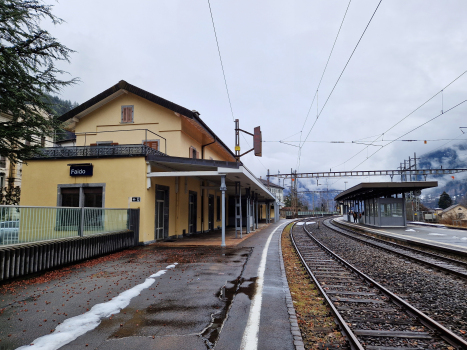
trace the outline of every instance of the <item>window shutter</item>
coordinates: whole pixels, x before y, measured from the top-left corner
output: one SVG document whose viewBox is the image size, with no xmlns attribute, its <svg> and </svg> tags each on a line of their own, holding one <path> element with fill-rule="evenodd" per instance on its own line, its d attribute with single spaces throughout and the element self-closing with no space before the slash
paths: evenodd
<svg viewBox="0 0 467 350">
<path fill-rule="evenodd" d="M 189 148 L 189 157 L 187 158 L 193 158 L 193 149 L 194 149 L 191 145 Z"/>
<path fill-rule="evenodd" d="M 199 151 L 196 151 L 196 159 L 197 159 L 201 158 L 199 156 Z"/>
<path fill-rule="evenodd" d="M 121 122 L 124 123 L 128 123 L 133 122 L 133 106 L 122 106 L 122 115 Z"/>
<path fill-rule="evenodd" d="M 156 150 L 158 150 L 158 141 L 148 141 L 143 143 L 145 144 L 145 145 Z"/>
</svg>

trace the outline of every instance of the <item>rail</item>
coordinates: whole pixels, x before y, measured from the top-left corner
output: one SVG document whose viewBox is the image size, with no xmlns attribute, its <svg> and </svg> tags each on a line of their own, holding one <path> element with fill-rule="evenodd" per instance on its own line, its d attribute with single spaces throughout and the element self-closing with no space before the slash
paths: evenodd
<svg viewBox="0 0 467 350">
<path fill-rule="evenodd" d="M 40 149 L 36 154 L 31 155 L 30 159 L 52 159 L 75 158 L 88 158 L 111 157 L 121 157 L 144 156 L 151 155 L 166 156 L 166 154 L 145 145 L 139 144 L 128 144 L 124 145 L 115 145 L 81 146 L 59 147 L 48 147 Z"/>
<path fill-rule="evenodd" d="M 302 265 L 306 270 L 315 285 L 318 289 L 320 293 L 326 301 L 327 305 L 330 307 L 332 312 L 336 318 L 340 326 L 342 331 L 349 343 L 351 349 L 354 350 L 354 349 L 363 350 L 364 348 L 363 346 L 352 331 L 345 320 L 342 317 L 340 313 L 335 306 L 309 267 L 300 251 L 294 238 L 293 234 L 291 234 L 291 238 L 293 246 L 299 257 L 302 263 Z M 294 222 L 291 232 L 295 224 Z"/>
<path fill-rule="evenodd" d="M 467 348 L 467 341 L 458 336 L 451 331 L 416 308 L 387 289 L 370 277 L 362 272 L 335 253 L 333 252 L 318 240 L 308 231 L 306 225 L 303 225 L 303 229 L 311 240 L 336 261 L 338 261 L 340 265 L 345 267 L 350 270 L 362 279 L 368 281 L 373 286 L 377 288 L 397 305 L 408 311 L 410 314 L 414 315 L 426 326 L 441 335 L 442 338 L 452 345 L 459 348 Z"/>
<path fill-rule="evenodd" d="M 8 245 L 75 237 L 83 237 L 92 235 L 124 231 L 129 229 L 129 209 L 99 208 L 50 207 L 12 206 L 0 206 L 0 245 Z"/>
<path fill-rule="evenodd" d="M 369 236 L 359 232 L 351 231 L 345 228 L 337 226 L 336 221 L 333 220 L 329 221 L 325 221 L 324 225 L 338 233 L 364 244 L 383 250 L 412 261 L 426 265 L 430 267 L 450 273 L 460 277 L 467 278 L 467 263 L 465 262 L 453 259 L 436 254 L 405 246 L 378 238 Z"/>
</svg>

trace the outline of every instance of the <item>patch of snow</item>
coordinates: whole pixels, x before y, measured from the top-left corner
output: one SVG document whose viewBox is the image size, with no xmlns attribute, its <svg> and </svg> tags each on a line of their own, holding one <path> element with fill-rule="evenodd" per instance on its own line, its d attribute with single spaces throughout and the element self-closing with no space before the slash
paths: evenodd
<svg viewBox="0 0 467 350">
<path fill-rule="evenodd" d="M 415 230 L 411 229 L 408 229 L 404 231 L 408 232 L 417 232 Z"/>
<path fill-rule="evenodd" d="M 467 240 L 467 237 L 462 237 L 461 240 Z"/>
<path fill-rule="evenodd" d="M 314 224 L 317 222 L 307 222 L 306 225 L 309 225 Z"/>
<path fill-rule="evenodd" d="M 174 268 L 178 263 L 170 265 L 147 278 L 144 282 L 132 288 L 121 293 L 107 302 L 94 305 L 89 311 L 83 314 L 67 319 L 62 323 L 56 327 L 54 333 L 49 334 L 35 339 L 31 344 L 19 347 L 17 350 L 33 349 L 50 350 L 56 350 L 74 340 L 80 336 L 97 327 L 100 323 L 102 319 L 118 313 L 130 303 L 131 299 L 139 295 L 143 290 L 148 288 L 154 283 L 156 278 L 166 273 L 168 269 Z"/>
<path fill-rule="evenodd" d="M 298 226 L 300 226 L 306 224 L 303 222 L 299 222 L 295 224 Z"/>
<path fill-rule="evenodd" d="M 428 235 L 439 236 L 446 236 L 446 234 L 436 233 L 428 233 Z"/>
</svg>

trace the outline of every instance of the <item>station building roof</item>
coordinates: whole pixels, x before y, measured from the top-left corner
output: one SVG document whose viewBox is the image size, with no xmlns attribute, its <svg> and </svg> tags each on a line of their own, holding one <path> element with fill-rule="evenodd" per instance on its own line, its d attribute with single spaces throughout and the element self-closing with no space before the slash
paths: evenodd
<svg viewBox="0 0 467 350">
<path fill-rule="evenodd" d="M 353 200 L 363 200 L 373 198 L 377 198 L 402 193 L 436 187 L 438 186 L 438 181 L 415 181 L 413 182 L 383 182 L 365 183 L 361 183 L 342 192 L 334 198 L 336 201 Z"/>
<path fill-rule="evenodd" d="M 60 121 L 65 122 L 73 118 L 80 119 L 114 99 L 124 94 L 129 92 L 172 111 L 178 116 L 182 117 L 188 124 L 206 134 L 210 140 L 209 142 L 217 142 L 224 151 L 233 159 L 235 159 L 235 154 L 225 144 L 206 124 L 200 117 L 200 113 L 194 110 L 190 110 L 177 104 L 144 90 L 125 81 L 121 80 L 120 82 L 64 114 L 58 118 Z"/>
</svg>

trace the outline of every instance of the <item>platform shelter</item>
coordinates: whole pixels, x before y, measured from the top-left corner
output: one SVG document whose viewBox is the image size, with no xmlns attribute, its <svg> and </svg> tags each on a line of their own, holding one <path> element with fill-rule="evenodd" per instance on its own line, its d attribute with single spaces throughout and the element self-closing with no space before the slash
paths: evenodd
<svg viewBox="0 0 467 350">
<path fill-rule="evenodd" d="M 386 226 L 406 226 L 407 222 L 406 215 L 406 203 L 405 194 L 411 192 L 419 193 L 423 189 L 437 187 L 438 181 L 417 181 L 413 182 L 389 182 L 361 183 L 342 192 L 334 198 L 341 204 L 342 212 L 344 219 L 352 222 L 354 221 L 353 212 L 357 213 L 357 222 L 364 224 L 381 227 Z"/>
</svg>

